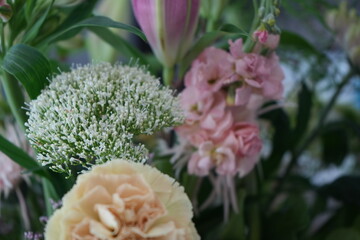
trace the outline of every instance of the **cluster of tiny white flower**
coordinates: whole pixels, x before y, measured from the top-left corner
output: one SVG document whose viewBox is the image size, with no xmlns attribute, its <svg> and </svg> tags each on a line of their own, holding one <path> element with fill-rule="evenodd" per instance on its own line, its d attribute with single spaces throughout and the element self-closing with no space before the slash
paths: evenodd
<svg viewBox="0 0 360 240">
<path fill-rule="evenodd" d="M 53 78 L 49 86 L 41 93 L 37 99 L 30 102 L 28 111 L 29 119 L 27 123 L 27 134 L 31 143 L 38 153 L 37 159 L 44 165 L 49 165 L 52 170 L 71 174 L 70 165 L 81 165 L 87 168 L 93 164 L 99 164 L 111 159 L 120 158 L 141 161 L 145 160 L 147 156 L 147 149 L 142 145 L 134 145 L 132 141 L 134 135 L 143 134 L 150 134 L 159 129 L 179 124 L 183 121 L 183 115 L 178 98 L 173 96 L 173 91 L 160 85 L 159 81 L 152 76 L 142 68 L 123 65 L 113 65 L 106 63 L 79 66 L 70 72 L 61 74 Z"/>
</svg>

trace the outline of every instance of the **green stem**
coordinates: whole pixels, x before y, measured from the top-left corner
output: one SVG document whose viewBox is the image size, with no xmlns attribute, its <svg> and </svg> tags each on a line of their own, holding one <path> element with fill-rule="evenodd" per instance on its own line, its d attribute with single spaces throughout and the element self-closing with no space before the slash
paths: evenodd
<svg viewBox="0 0 360 240">
<path fill-rule="evenodd" d="M 249 211 L 249 235 L 248 239 L 251 240 L 260 240 L 261 238 L 261 221 L 260 214 L 261 214 L 258 200 L 254 200 L 248 207 Z M 247 191 L 249 196 L 253 198 L 257 198 L 258 196 L 258 190 L 256 174 L 255 170 L 253 170 L 249 175 L 246 180 Z"/>
<path fill-rule="evenodd" d="M 324 125 L 326 119 L 329 113 L 330 112 L 344 87 L 348 84 L 351 79 L 355 74 L 351 69 L 348 74 L 345 75 L 343 79 L 339 84 L 336 89 L 330 100 L 323 110 L 317 123 L 315 127 L 310 133 L 309 135 L 297 149 L 292 152 L 292 156 L 290 162 L 286 168 L 283 176 L 279 179 L 278 184 L 275 188 L 274 193 L 270 198 L 267 207 L 268 208 L 270 207 L 274 199 L 276 198 L 277 194 L 281 192 L 286 181 L 295 165 L 297 164 L 298 159 L 302 154 L 310 145 L 316 138 L 321 132 Z"/>
<path fill-rule="evenodd" d="M 244 51 L 247 52 L 251 52 L 251 51 L 255 44 L 254 40 L 252 38 L 252 34 L 256 29 L 258 26 L 260 21 L 259 10 L 258 4 L 257 0 L 253 0 L 254 16 L 254 18 L 252 22 L 249 34 L 250 35 L 246 40 L 244 44 Z M 264 7 L 265 3 L 265 0 L 261 0 L 260 7 Z"/>
<path fill-rule="evenodd" d="M 1 23 L 0 35 L 1 47 L 1 56 L 4 57 L 6 53 L 5 37 L 4 31 L 5 25 L 4 23 Z"/>
<path fill-rule="evenodd" d="M 169 86 L 171 87 L 172 82 L 174 78 L 174 68 L 172 67 L 168 67 L 164 66 L 163 71 L 163 79 L 165 86 Z"/>
<path fill-rule="evenodd" d="M 6 98 L 7 101 L 10 107 L 11 111 L 17 122 L 21 130 L 25 131 L 25 127 L 24 125 L 27 120 L 27 117 L 26 112 L 22 108 L 24 105 L 24 101 L 25 103 L 24 97 L 16 79 L 11 75 L 5 72 L 3 72 L 1 80 L 2 80 L 2 84 L 5 92 Z"/>
<path fill-rule="evenodd" d="M 215 20 L 211 19 L 208 19 L 206 25 L 206 32 L 210 32 L 215 30 Z"/>
</svg>

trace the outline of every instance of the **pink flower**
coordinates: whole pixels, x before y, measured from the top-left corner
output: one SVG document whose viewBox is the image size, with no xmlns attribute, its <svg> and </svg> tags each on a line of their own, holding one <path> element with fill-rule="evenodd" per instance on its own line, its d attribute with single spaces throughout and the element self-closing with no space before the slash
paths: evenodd
<svg viewBox="0 0 360 240">
<path fill-rule="evenodd" d="M 231 54 L 233 58 L 238 59 L 244 57 L 245 54 L 243 50 L 243 43 L 241 38 L 239 39 L 238 39 L 234 42 L 231 40 L 229 40 L 229 45 L 230 45 L 229 49 Z"/>
<path fill-rule="evenodd" d="M 236 158 L 234 153 L 230 147 L 219 145 L 214 145 L 214 142 L 208 141 L 201 144 L 199 148 L 198 152 L 194 153 L 189 161 L 188 166 L 189 173 L 194 174 L 200 176 L 204 176 L 208 175 L 210 170 L 215 166 L 216 172 L 220 175 L 236 175 Z"/>
<path fill-rule="evenodd" d="M 180 101 L 185 113 L 186 119 L 186 121 L 191 122 L 199 120 L 207 113 L 208 113 L 213 105 L 214 99 L 211 95 L 213 94 L 204 94 L 204 92 L 192 87 L 189 87 L 184 90 L 181 94 Z"/>
<path fill-rule="evenodd" d="M 265 46 L 271 49 L 274 49 L 278 47 L 280 40 L 280 35 L 274 34 L 269 34 L 267 41 L 264 43 L 264 47 Z"/>
<path fill-rule="evenodd" d="M 227 109 L 225 94 L 222 92 L 217 92 L 214 94 L 207 94 L 191 87 L 185 89 L 181 97 L 182 106 L 184 107 L 186 117 L 185 124 L 176 128 L 177 132 L 183 137 L 192 143 L 193 145 L 198 146 L 203 142 L 212 138 L 217 139 L 222 138 L 225 133 L 232 127 L 233 119 L 231 111 Z M 202 93 L 205 94 L 203 97 Z"/>
<path fill-rule="evenodd" d="M 253 33 L 253 37 L 254 39 L 259 41 L 260 43 L 265 44 L 267 42 L 269 34 L 267 30 L 258 30 Z"/>
<path fill-rule="evenodd" d="M 283 86 L 282 82 L 284 78 L 285 77 L 280 65 L 278 56 L 274 53 L 272 53 L 266 60 L 264 65 L 263 68 L 263 72 L 260 72 L 261 76 L 259 76 L 263 79 L 262 92 L 263 96 L 267 99 L 278 99 L 282 97 L 283 91 Z"/>
<path fill-rule="evenodd" d="M 0 0 L 0 17 L 3 22 L 8 22 L 11 18 L 13 13 L 12 10 L 11 6 L 8 4 L 6 0 Z"/>
<path fill-rule="evenodd" d="M 135 16 L 138 22 L 148 39 L 150 45 L 158 59 L 166 66 L 171 67 L 186 54 L 192 43 L 197 24 L 200 0 L 194 0 L 190 1 L 184 0 L 132 0 L 132 3 Z"/>
<path fill-rule="evenodd" d="M 215 92 L 221 89 L 226 82 L 226 81 L 232 73 L 232 59 L 231 55 L 224 51 L 213 47 L 210 47 L 205 50 L 194 62 L 191 69 L 185 77 L 185 86 L 188 87 L 192 86 L 197 88 L 202 91 Z"/>
<path fill-rule="evenodd" d="M 266 99 L 277 99 L 281 98 L 283 91 L 282 80 L 284 79 L 284 75 L 279 63 L 277 55 L 273 53 L 267 58 L 257 54 L 251 53 L 252 54 L 247 54 L 242 58 L 236 60 L 236 73 L 239 80 L 243 85 L 237 89 L 236 88 L 235 104 L 239 106 L 244 106 L 248 103 L 250 98 L 252 94 L 257 94 L 262 96 Z"/>
<path fill-rule="evenodd" d="M 262 143 L 259 134 L 259 129 L 256 125 L 248 123 L 236 123 L 233 128 L 233 133 L 236 140 L 236 145 L 237 149 L 236 153 L 239 157 L 237 163 L 237 170 L 240 176 L 244 176 L 252 170 L 258 159 L 258 157 L 262 147 Z"/>
</svg>

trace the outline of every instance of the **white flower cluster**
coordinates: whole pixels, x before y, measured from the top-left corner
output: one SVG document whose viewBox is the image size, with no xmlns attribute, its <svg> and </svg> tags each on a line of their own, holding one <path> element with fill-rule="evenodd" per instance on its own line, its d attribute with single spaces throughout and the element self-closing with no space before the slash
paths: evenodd
<svg viewBox="0 0 360 240">
<path fill-rule="evenodd" d="M 158 80 L 141 68 L 122 65 L 113 65 L 107 63 L 79 66 L 70 72 L 57 75 L 35 101 L 30 101 L 27 126 L 27 134 L 31 143 L 38 153 L 38 160 L 44 165 L 49 165 L 52 170 L 71 174 L 70 165 L 81 165 L 87 168 L 93 164 L 99 164 L 114 158 L 121 158 L 142 161 L 147 158 L 147 149 L 142 145 L 134 145 L 132 141 L 134 135 L 143 134 L 150 134 L 159 129 L 179 124 L 183 121 L 183 115 L 178 98 L 173 96 L 173 92 L 169 89 L 161 86 Z"/>
</svg>

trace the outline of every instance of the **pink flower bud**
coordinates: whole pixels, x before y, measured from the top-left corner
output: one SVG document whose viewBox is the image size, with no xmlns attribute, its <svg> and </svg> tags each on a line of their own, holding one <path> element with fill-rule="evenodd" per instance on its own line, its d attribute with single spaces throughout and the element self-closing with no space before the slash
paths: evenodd
<svg viewBox="0 0 360 240">
<path fill-rule="evenodd" d="M 253 33 L 253 37 L 258 40 L 259 40 L 259 42 L 264 44 L 267 41 L 268 37 L 268 31 L 266 30 L 258 30 Z"/>
<path fill-rule="evenodd" d="M 6 0 L 0 0 L 0 17 L 3 22 L 5 22 L 9 21 L 12 16 L 13 13 L 12 12 L 11 6 L 8 4 Z"/>
<path fill-rule="evenodd" d="M 200 0 L 132 0 L 132 3 L 135 16 L 141 28 L 144 32 L 153 51 L 162 64 L 168 67 L 172 66 L 183 57 L 191 46 L 193 38 L 196 28 L 198 19 L 199 5 Z"/>
</svg>

